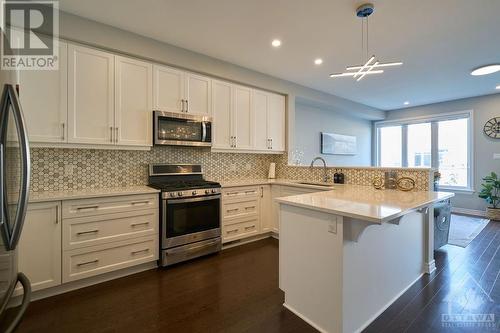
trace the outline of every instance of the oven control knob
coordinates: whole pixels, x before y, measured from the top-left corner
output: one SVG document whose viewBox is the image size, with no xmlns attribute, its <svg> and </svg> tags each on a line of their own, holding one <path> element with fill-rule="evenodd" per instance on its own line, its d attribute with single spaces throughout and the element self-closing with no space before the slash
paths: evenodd
<svg viewBox="0 0 500 333">
<path fill-rule="evenodd" d="M 170 197 L 175 197 L 175 193 L 172 192 L 168 195 L 170 195 Z"/>
<path fill-rule="evenodd" d="M 192 191 L 192 195 L 196 195 L 197 193 L 197 191 Z"/>
<path fill-rule="evenodd" d="M 183 192 L 179 192 L 176 194 L 180 197 L 184 196 L 183 195 Z"/>
<path fill-rule="evenodd" d="M 212 193 L 214 194 L 218 192 L 217 191 L 216 189 L 212 189 L 211 192 Z"/>
<path fill-rule="evenodd" d="M 209 194 L 212 192 L 208 189 L 206 189 L 205 192 L 205 194 Z"/>
</svg>

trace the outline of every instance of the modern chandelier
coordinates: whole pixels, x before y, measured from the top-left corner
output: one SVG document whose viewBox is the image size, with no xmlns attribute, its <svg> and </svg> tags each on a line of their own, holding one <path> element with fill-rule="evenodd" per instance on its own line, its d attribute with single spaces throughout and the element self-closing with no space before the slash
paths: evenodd
<svg viewBox="0 0 500 333">
<path fill-rule="evenodd" d="M 356 12 L 356 16 L 362 19 L 362 59 L 366 59 L 366 62 L 362 65 L 346 66 L 346 71 L 342 73 L 338 73 L 330 74 L 330 77 L 334 78 L 339 77 L 352 77 L 358 81 L 362 80 L 367 75 L 380 74 L 384 72 L 382 68 L 402 65 L 403 63 L 399 61 L 395 62 L 383 63 L 376 59 L 375 54 L 368 58 L 368 49 L 369 45 L 368 41 L 369 35 L 368 18 L 374 11 L 374 5 L 370 3 L 366 3 L 357 8 Z"/>
</svg>

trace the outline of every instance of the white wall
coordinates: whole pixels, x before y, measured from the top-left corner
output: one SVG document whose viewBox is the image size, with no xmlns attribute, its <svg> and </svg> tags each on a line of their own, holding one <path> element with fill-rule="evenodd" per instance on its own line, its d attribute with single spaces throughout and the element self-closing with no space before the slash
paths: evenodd
<svg viewBox="0 0 500 333">
<path fill-rule="evenodd" d="M 314 157 L 321 156 L 326 160 L 329 166 L 370 166 L 372 155 L 371 151 L 372 143 L 372 122 L 368 120 L 339 113 L 333 110 L 297 103 L 295 109 L 295 132 L 294 147 L 291 149 L 297 148 L 305 153 L 301 163 L 308 165 Z M 321 154 L 320 143 L 320 132 L 336 133 L 347 135 L 352 135 L 357 137 L 357 155 L 333 155 Z"/>
<path fill-rule="evenodd" d="M 500 173 L 500 159 L 494 160 L 493 153 L 500 153 L 500 140 L 490 138 L 484 134 L 483 127 L 486 121 L 494 117 L 500 117 L 500 93 L 486 96 L 470 98 L 404 109 L 388 111 L 386 120 L 393 120 L 419 116 L 435 115 L 440 113 L 469 110 L 473 110 L 474 132 L 474 170 L 475 188 L 476 192 L 471 194 L 456 193 L 456 197 L 452 199 L 453 206 L 463 208 L 477 210 L 484 210 L 487 204 L 481 199 L 477 197 L 477 192 L 481 187 L 481 178 L 493 171 Z"/>
</svg>

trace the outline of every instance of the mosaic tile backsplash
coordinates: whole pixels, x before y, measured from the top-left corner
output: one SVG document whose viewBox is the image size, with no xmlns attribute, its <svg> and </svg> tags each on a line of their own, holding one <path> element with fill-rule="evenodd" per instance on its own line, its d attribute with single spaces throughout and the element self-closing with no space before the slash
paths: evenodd
<svg viewBox="0 0 500 333">
<path fill-rule="evenodd" d="M 141 185 L 147 184 L 148 168 L 149 163 L 193 163 L 202 164 L 206 179 L 218 181 L 224 181 L 267 178 L 270 162 L 277 163 L 276 178 L 309 181 L 321 181 L 323 176 L 323 169 L 287 165 L 287 155 L 246 154 L 242 153 L 220 153 L 212 152 L 208 149 L 177 147 L 154 147 L 149 151 L 105 150 L 84 149 L 32 148 L 32 167 L 31 192 L 70 190 L 74 190 Z M 372 168 L 342 168 L 347 184 L 371 185 L 374 177 L 383 176 L 383 172 L 390 169 Z M 423 170 L 410 169 L 397 171 L 400 176 L 407 176 L 416 180 L 416 190 L 428 190 L 430 185 L 430 170 Z M 336 167 L 328 168 L 328 174 L 332 180 Z"/>
</svg>

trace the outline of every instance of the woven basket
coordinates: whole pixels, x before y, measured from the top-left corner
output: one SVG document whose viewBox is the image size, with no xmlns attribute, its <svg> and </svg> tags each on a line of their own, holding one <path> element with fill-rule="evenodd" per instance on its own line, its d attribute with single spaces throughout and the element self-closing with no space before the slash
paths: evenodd
<svg viewBox="0 0 500 333">
<path fill-rule="evenodd" d="M 492 220 L 500 221 L 500 208 L 489 208 L 488 206 L 486 213 L 487 218 L 491 219 Z"/>
</svg>

